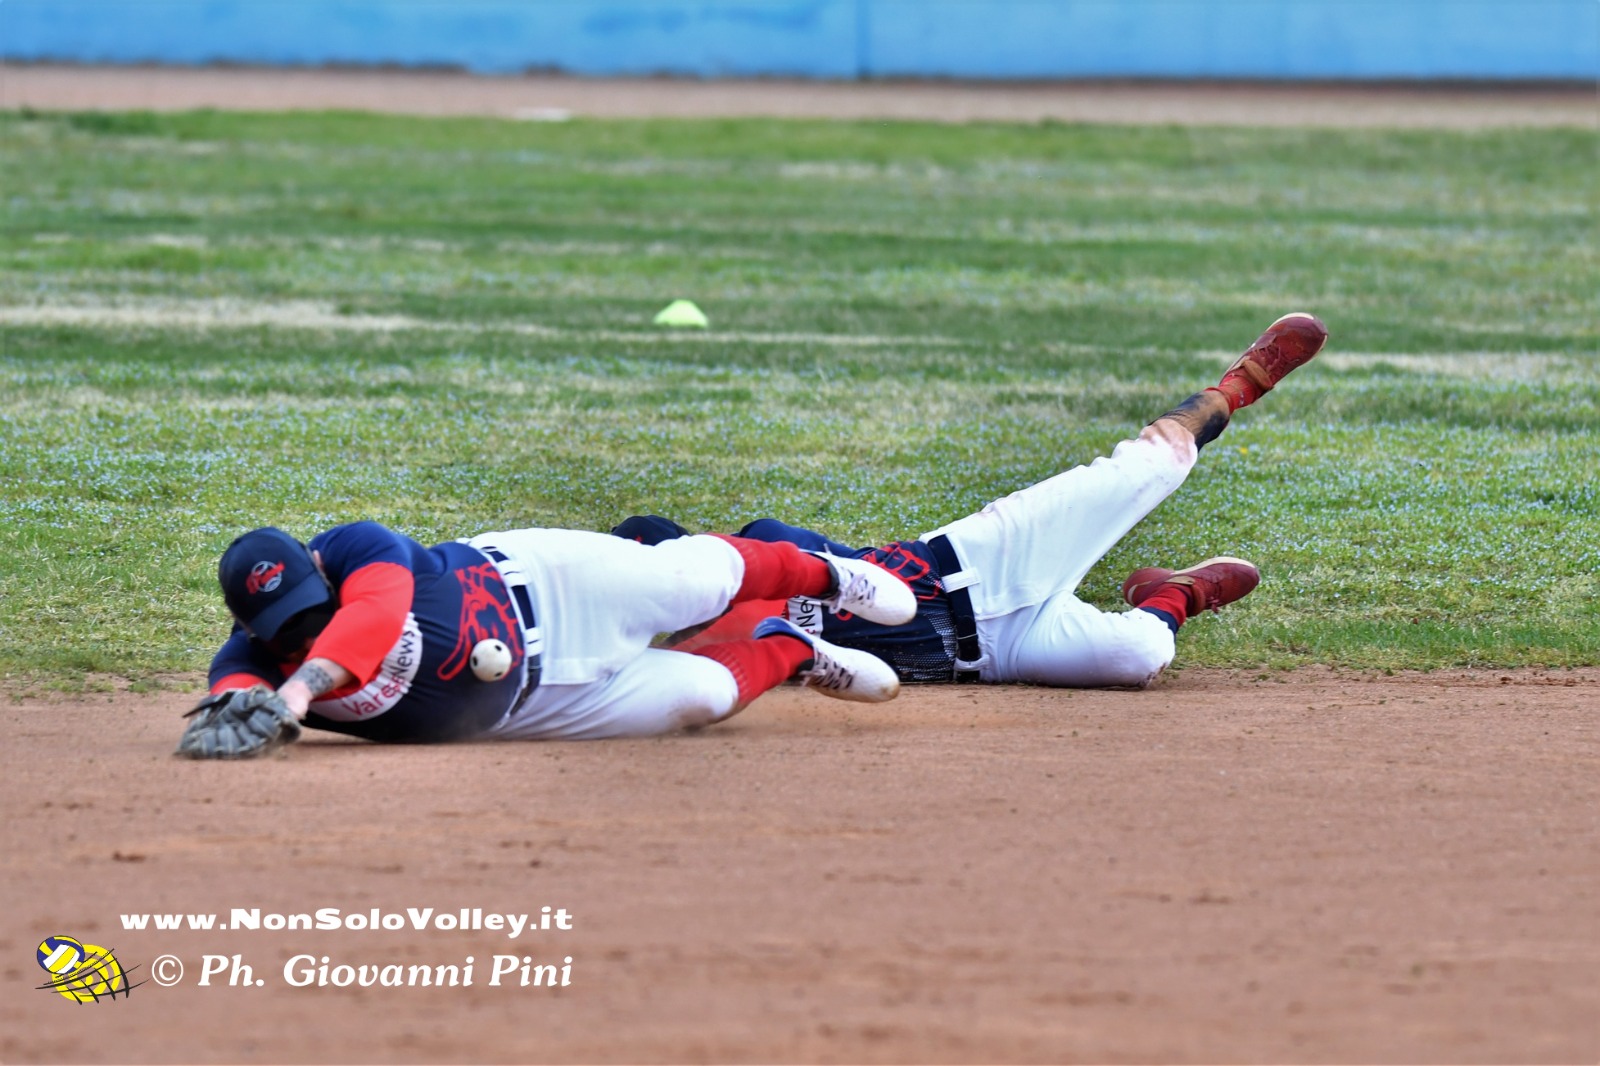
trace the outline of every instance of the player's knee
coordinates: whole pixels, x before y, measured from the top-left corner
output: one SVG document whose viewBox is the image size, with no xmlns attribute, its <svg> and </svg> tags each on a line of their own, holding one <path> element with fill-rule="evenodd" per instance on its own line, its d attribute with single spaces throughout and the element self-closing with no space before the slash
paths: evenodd
<svg viewBox="0 0 1600 1066">
<path fill-rule="evenodd" d="M 1142 689 L 1153 683 L 1171 661 L 1171 656 L 1152 653 L 1143 649 L 1125 648 L 1099 665 L 1097 687 L 1122 687 Z"/>
<path fill-rule="evenodd" d="M 703 657 L 695 657 L 695 664 L 691 682 L 683 687 L 671 711 L 676 728 L 681 729 L 704 727 L 729 717 L 739 709 L 739 687 L 732 673 L 722 664 Z"/>
<path fill-rule="evenodd" d="M 1080 688 L 1142 688 L 1150 684 L 1173 659 L 1176 645 L 1172 632 L 1150 612 L 1107 613 L 1079 611 L 1058 619 L 1059 628 L 1051 630 L 1048 640 L 1031 642 L 1017 662 L 1019 679 L 1033 683 Z"/>
<path fill-rule="evenodd" d="M 673 714 L 666 732 L 673 732 L 703 728 L 714 723 L 727 715 L 714 712 L 710 707 L 681 707 Z"/>
<path fill-rule="evenodd" d="M 1158 617 L 1147 611 L 1132 610 L 1117 617 L 1128 631 L 1109 659 L 1108 668 L 1121 679 L 1116 684 L 1142 688 L 1153 682 L 1175 657 L 1176 645 L 1174 634 Z"/>
<path fill-rule="evenodd" d="M 653 562 L 678 600 L 696 617 L 678 624 L 676 628 L 708 620 L 721 613 L 739 587 L 744 575 L 745 563 L 738 550 L 722 536 L 699 534 L 663 542 L 649 549 L 655 553 Z"/>
</svg>

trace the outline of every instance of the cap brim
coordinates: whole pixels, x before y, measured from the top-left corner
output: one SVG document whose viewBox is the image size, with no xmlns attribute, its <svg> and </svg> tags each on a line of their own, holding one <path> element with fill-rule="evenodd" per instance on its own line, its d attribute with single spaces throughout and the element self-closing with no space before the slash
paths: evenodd
<svg viewBox="0 0 1600 1066">
<path fill-rule="evenodd" d="M 288 619 L 301 611 L 325 602 L 330 598 L 329 590 L 319 575 L 313 574 L 268 608 L 244 625 L 250 634 L 263 641 L 271 640 Z"/>
</svg>

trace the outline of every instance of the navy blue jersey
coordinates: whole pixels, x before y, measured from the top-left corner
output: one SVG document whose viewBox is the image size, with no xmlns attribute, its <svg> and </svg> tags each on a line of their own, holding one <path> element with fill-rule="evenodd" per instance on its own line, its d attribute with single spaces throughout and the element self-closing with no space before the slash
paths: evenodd
<svg viewBox="0 0 1600 1066">
<path fill-rule="evenodd" d="M 866 651 L 888 663 L 904 683 L 953 681 L 956 657 L 955 628 L 941 581 L 941 573 L 925 541 L 916 540 L 895 542 L 880 547 L 859 549 L 833 541 L 818 532 L 771 519 L 758 519 L 742 528 L 737 535 L 756 540 L 793 543 L 800 549 L 868 560 L 901 577 L 912 589 L 919 603 L 916 617 L 905 625 L 892 626 L 866 621 L 848 613 L 836 615 L 821 611 L 820 636 L 834 644 Z M 816 620 L 790 619 L 815 632 Z"/>
<path fill-rule="evenodd" d="M 409 575 L 411 591 L 378 607 L 383 616 L 359 617 L 358 622 L 372 622 L 371 631 L 399 634 L 388 648 L 362 649 L 360 635 L 331 638 L 335 647 L 328 651 L 320 638 L 309 654 L 330 658 L 344 666 L 353 659 L 364 662 L 356 672 L 358 684 L 312 701 L 305 725 L 380 741 L 425 742 L 460 739 L 483 733 L 510 710 L 518 695 L 526 643 L 512 598 L 495 565 L 474 547 L 452 541 L 430 548 L 373 522 L 363 522 L 334 528 L 313 538 L 307 546 L 321 555 L 323 568 L 337 594 L 374 576 L 393 578 L 400 567 Z M 210 666 L 212 685 L 242 677 L 256 677 L 276 688 L 298 664 L 281 662 L 237 626 Z M 488 638 L 502 640 L 513 653 L 512 669 L 499 681 L 482 682 L 467 665 L 474 645 Z M 348 612 L 360 609 L 341 596 L 341 604 L 327 630 L 351 633 Z"/>
</svg>

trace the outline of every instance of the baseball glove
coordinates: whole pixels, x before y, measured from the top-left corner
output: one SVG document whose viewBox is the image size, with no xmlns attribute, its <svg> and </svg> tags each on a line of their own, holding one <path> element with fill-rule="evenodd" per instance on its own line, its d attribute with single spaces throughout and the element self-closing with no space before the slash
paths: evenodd
<svg viewBox="0 0 1600 1066">
<path fill-rule="evenodd" d="M 233 689 L 205 697 L 185 716 L 192 719 L 180 739 L 175 754 L 197 759 L 232 759 L 257 757 L 300 738 L 302 726 L 278 694 L 261 685 L 248 689 Z"/>
</svg>

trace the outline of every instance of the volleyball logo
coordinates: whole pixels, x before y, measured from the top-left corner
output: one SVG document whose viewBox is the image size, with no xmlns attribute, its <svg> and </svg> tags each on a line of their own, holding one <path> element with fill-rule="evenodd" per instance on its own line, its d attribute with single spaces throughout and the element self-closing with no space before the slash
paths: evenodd
<svg viewBox="0 0 1600 1066">
<path fill-rule="evenodd" d="M 50 936 L 39 944 L 37 951 L 38 964 L 51 975 L 51 980 L 36 988 L 58 992 L 61 996 L 78 1003 L 98 1002 L 102 998 L 126 997 L 137 984 L 129 984 L 128 974 L 109 949 L 85 943 L 69 936 Z"/>
</svg>

